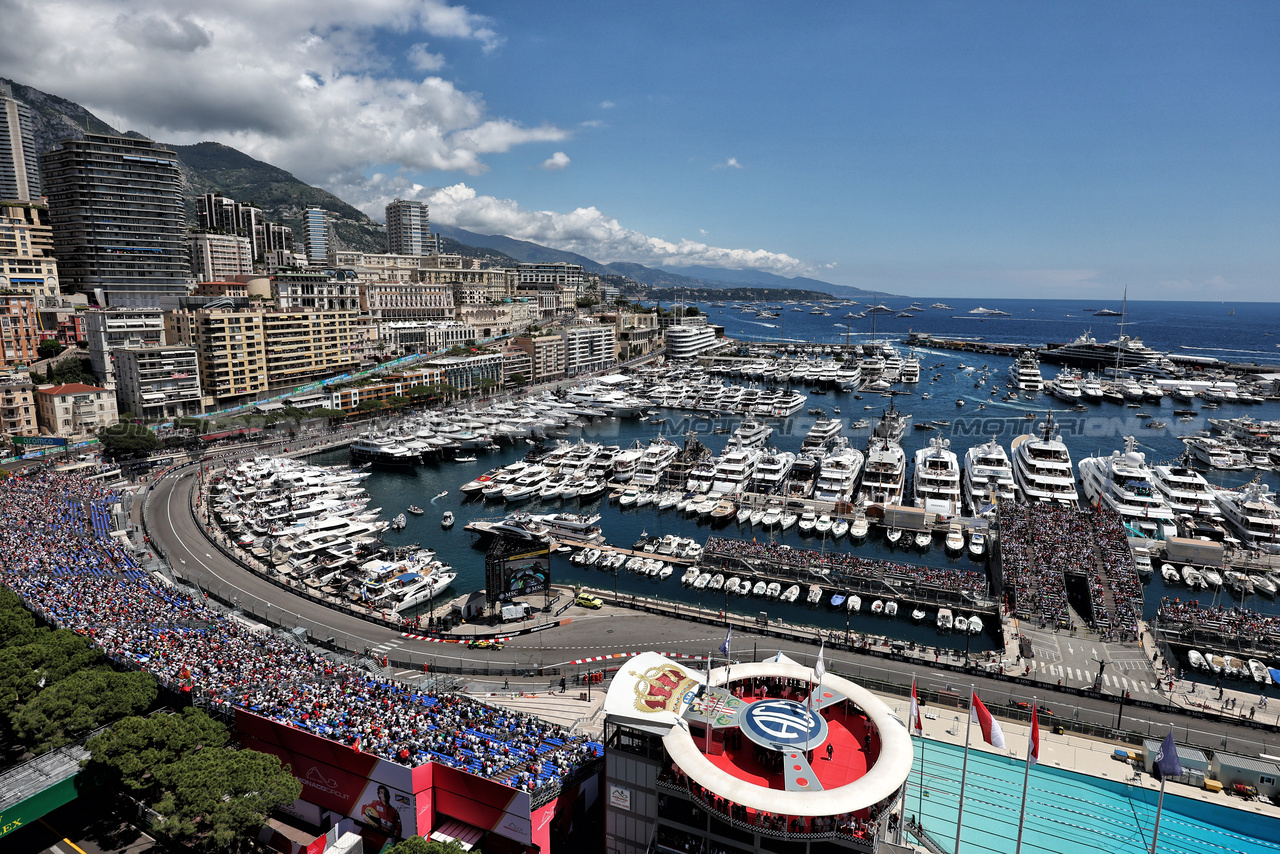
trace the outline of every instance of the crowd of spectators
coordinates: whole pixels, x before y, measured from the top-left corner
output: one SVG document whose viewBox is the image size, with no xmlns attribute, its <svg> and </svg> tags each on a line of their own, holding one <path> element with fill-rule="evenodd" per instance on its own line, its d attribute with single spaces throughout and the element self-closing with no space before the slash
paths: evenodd
<svg viewBox="0 0 1280 854">
<path fill-rule="evenodd" d="M 108 535 L 108 511 L 117 498 L 97 484 L 66 475 L 43 473 L 0 480 L 0 582 L 20 595 L 29 606 L 60 627 L 78 631 L 122 664 L 146 669 L 170 687 L 190 693 L 195 700 L 229 710 L 237 707 L 411 767 L 433 760 L 529 791 L 557 783 L 603 752 L 599 744 L 534 717 L 489 707 L 465 697 L 420 692 L 372 675 L 353 663 L 332 659 L 309 647 L 243 627 L 203 601 L 157 580 L 136 566 L 125 549 Z"/>
<path fill-rule="evenodd" d="M 1158 614 L 1161 621 L 1166 624 L 1183 624 L 1186 629 L 1217 633 L 1226 638 L 1239 639 L 1256 644 L 1269 642 L 1280 645 L 1280 616 L 1265 614 L 1240 606 L 1225 606 L 1205 605 L 1193 599 L 1184 601 L 1167 597 L 1161 600 Z"/>
<path fill-rule="evenodd" d="M 1046 503 L 1025 504 L 1007 503 L 999 509 L 1000 545 L 1003 580 L 1012 597 L 1014 610 L 1025 619 L 1038 617 L 1042 625 L 1071 626 L 1065 576 L 1078 573 L 1087 579 L 1094 626 L 1103 632 L 1105 640 L 1135 640 L 1143 602 L 1142 582 L 1136 570 L 1121 516 L 1107 508 L 1081 509 Z"/>
<path fill-rule="evenodd" d="M 989 590 L 987 576 L 982 572 L 917 565 L 873 559 L 846 552 L 825 552 L 797 549 L 783 544 L 710 537 L 704 549 L 704 555 L 711 560 L 757 560 L 766 561 L 797 576 L 802 572 L 820 574 L 832 580 L 912 581 L 919 588 L 933 588 L 985 597 Z"/>
</svg>

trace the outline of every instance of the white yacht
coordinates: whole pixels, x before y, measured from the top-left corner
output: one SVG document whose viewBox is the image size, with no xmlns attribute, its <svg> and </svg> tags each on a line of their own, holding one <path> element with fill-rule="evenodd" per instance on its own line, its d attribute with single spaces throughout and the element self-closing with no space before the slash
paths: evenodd
<svg viewBox="0 0 1280 854">
<path fill-rule="evenodd" d="M 750 448 L 761 448 L 767 443 L 773 432 L 773 427 L 769 425 L 754 419 L 746 419 L 734 431 L 732 435 L 732 441 L 743 447 Z"/>
<path fill-rule="evenodd" d="M 1189 465 L 1189 460 L 1185 459 L 1179 464 L 1164 464 L 1151 467 L 1151 481 L 1169 507 L 1177 514 L 1189 514 L 1203 518 L 1220 519 L 1222 512 L 1206 479 Z"/>
<path fill-rule="evenodd" d="M 625 483 L 632 480 L 638 470 L 638 465 L 645 452 L 639 448 L 633 447 L 616 453 L 612 461 L 613 469 L 612 474 L 613 480 L 619 483 Z"/>
<path fill-rule="evenodd" d="M 864 464 L 864 454 L 846 444 L 838 447 L 822 461 L 819 474 L 814 487 L 813 498 L 819 501 L 844 502 L 850 499 Z"/>
<path fill-rule="evenodd" d="M 1042 502 L 1057 502 L 1074 506 L 1080 499 L 1076 489 L 1074 471 L 1069 453 L 1050 414 L 1046 421 L 1038 425 L 1038 434 L 1029 433 L 1014 438 L 1011 445 L 1014 478 L 1022 500 L 1029 503 Z"/>
<path fill-rule="evenodd" d="M 1089 372 L 1080 385 L 1081 395 L 1084 399 L 1092 401 L 1101 401 L 1104 396 L 1104 390 L 1100 381 L 1093 372 Z"/>
<path fill-rule="evenodd" d="M 876 422 L 872 430 L 871 443 L 878 439 L 886 439 L 895 444 L 900 444 L 906 432 L 907 422 L 912 416 L 905 414 L 896 408 L 895 402 L 891 400 L 888 408 L 882 412 L 881 416 Z"/>
<path fill-rule="evenodd" d="M 802 443 L 801 450 L 802 454 L 810 452 L 823 452 L 839 436 L 843 428 L 843 421 L 839 418 L 819 418 L 814 423 Z"/>
<path fill-rule="evenodd" d="M 1110 456 L 1085 458 L 1079 465 L 1084 490 L 1089 501 L 1109 508 L 1124 517 L 1127 525 L 1153 538 L 1165 539 L 1177 535 L 1174 513 L 1151 482 L 1151 473 L 1145 462 L 1145 455 L 1137 450 L 1137 439 L 1131 436 L 1125 438 L 1125 451 L 1112 451 Z"/>
<path fill-rule="evenodd" d="M 760 449 L 734 445 L 726 449 L 715 469 L 710 490 L 726 495 L 732 494 L 743 490 L 746 484 L 755 473 L 759 463 L 764 454 Z"/>
<path fill-rule="evenodd" d="M 901 376 L 901 382 L 905 384 L 915 384 L 920 382 L 920 362 L 913 352 L 910 356 L 902 361 Z"/>
<path fill-rule="evenodd" d="M 1070 372 L 1063 371 L 1058 374 L 1049 386 L 1049 393 L 1068 404 L 1075 404 L 1079 402 L 1083 394 L 1079 378 Z"/>
<path fill-rule="evenodd" d="M 1015 387 L 1021 391 L 1042 391 L 1044 384 L 1035 352 L 1028 350 L 1021 353 L 1010 368 L 1010 378 Z"/>
<path fill-rule="evenodd" d="M 884 438 L 873 437 L 868 448 L 861 486 L 858 492 L 858 502 L 865 506 L 873 504 L 901 504 L 905 487 L 906 459 L 904 451 L 898 443 Z"/>
<path fill-rule="evenodd" d="M 652 440 L 641 456 L 632 479 L 635 484 L 642 487 L 653 487 L 659 485 L 663 473 L 677 455 L 679 450 L 678 446 L 662 437 Z"/>
<path fill-rule="evenodd" d="M 765 455 L 760 460 L 751 484 L 754 491 L 771 494 L 781 492 L 785 481 L 793 466 L 796 458 L 796 454 L 789 452 L 777 452 L 779 453 Z"/>
<path fill-rule="evenodd" d="M 1194 461 L 1208 468 L 1223 470 L 1240 470 L 1246 468 L 1246 463 L 1242 456 L 1233 452 L 1232 448 L 1226 443 L 1214 437 L 1198 435 L 1184 438 L 1184 442 Z"/>
<path fill-rule="evenodd" d="M 1270 553 L 1280 553 L 1280 509 L 1266 484 L 1250 483 L 1237 490 L 1217 490 L 1215 495 L 1226 523 L 1247 547 L 1258 548 Z"/>
<path fill-rule="evenodd" d="M 985 443 L 970 447 L 965 456 L 962 477 L 962 491 L 968 512 L 974 517 L 982 515 L 985 510 L 1004 502 L 1016 500 L 1017 490 L 1012 464 L 1002 445 L 994 439 Z"/>
<path fill-rule="evenodd" d="M 950 450 L 950 440 L 936 436 L 931 438 L 928 447 L 915 451 L 914 460 L 912 497 L 915 505 L 929 512 L 951 516 L 959 515 L 961 501 L 961 473 L 956 454 Z"/>
</svg>

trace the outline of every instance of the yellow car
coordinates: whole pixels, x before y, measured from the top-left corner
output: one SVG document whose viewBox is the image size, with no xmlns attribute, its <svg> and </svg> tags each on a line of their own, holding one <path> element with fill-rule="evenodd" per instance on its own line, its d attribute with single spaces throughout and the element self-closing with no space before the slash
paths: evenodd
<svg viewBox="0 0 1280 854">
<path fill-rule="evenodd" d="M 585 593 L 581 593 L 576 597 L 575 604 L 579 606 L 591 609 L 597 609 L 601 608 L 603 604 L 602 600 L 595 596 Z"/>
<path fill-rule="evenodd" d="M 489 649 L 502 650 L 503 644 L 501 641 L 485 639 L 476 639 L 468 642 L 468 648 L 477 649 Z"/>
</svg>

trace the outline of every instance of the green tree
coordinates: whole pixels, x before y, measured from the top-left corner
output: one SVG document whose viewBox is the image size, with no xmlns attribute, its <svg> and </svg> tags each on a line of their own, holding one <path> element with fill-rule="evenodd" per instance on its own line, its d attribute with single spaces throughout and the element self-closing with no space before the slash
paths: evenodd
<svg viewBox="0 0 1280 854">
<path fill-rule="evenodd" d="M 486 377 L 479 380 L 479 389 L 482 394 L 488 394 L 499 385 L 498 381 L 494 379 Z"/>
<path fill-rule="evenodd" d="M 355 410 L 361 412 L 375 410 L 385 408 L 387 403 L 379 400 L 362 400 L 357 406 Z"/>
<path fill-rule="evenodd" d="M 135 457 L 145 457 L 160 447 L 160 442 L 153 431 L 139 428 L 135 425 L 121 423 L 99 431 L 97 437 L 105 454 L 112 459 Z"/>
<path fill-rule="evenodd" d="M 512 384 L 518 387 L 522 387 L 528 384 L 528 380 L 523 373 L 515 372 L 510 378 Z"/>
<path fill-rule="evenodd" d="M 404 406 L 411 402 L 409 397 L 398 395 L 392 395 L 385 400 L 386 406 L 394 408 Z"/>
<path fill-rule="evenodd" d="M 102 653 L 73 631 L 65 629 L 54 630 L 36 628 L 34 632 L 28 632 L 23 643 L 10 645 L 0 650 L 0 708 L 11 716 L 43 689 L 47 689 L 79 671 L 102 667 L 104 660 Z"/>
<path fill-rule="evenodd" d="M 202 749 L 218 749 L 225 746 L 229 738 L 227 728 L 200 710 L 188 707 L 179 714 L 158 714 L 125 718 L 87 743 L 91 758 L 88 768 L 92 777 L 109 790 L 126 792 L 149 803 L 157 801 L 173 778 L 173 769 Z"/>
<path fill-rule="evenodd" d="M 22 646 L 30 643 L 47 630 L 37 626 L 34 615 L 27 609 L 18 595 L 6 588 L 0 588 L 0 650 L 7 647 Z"/>
<path fill-rule="evenodd" d="M 41 691 L 13 715 L 14 732 L 33 752 L 42 753 L 66 744 L 94 728 L 124 716 L 140 713 L 150 707 L 159 692 L 156 681 L 149 673 L 131 672 L 121 673 L 108 670 L 81 670 Z"/>
<path fill-rule="evenodd" d="M 188 842 L 206 850 L 233 850 L 248 843 L 273 810 L 293 802 L 301 795 L 302 785 L 276 757 L 252 750 L 231 750 L 210 748 L 200 750 L 182 762 L 175 764 L 164 794 L 153 807 L 165 817 L 156 829 L 176 840 Z"/>
<path fill-rule="evenodd" d="M 462 854 L 463 850 L 455 840 L 447 843 L 428 840 L 420 836 L 411 836 L 394 845 L 388 850 L 387 854 Z M 479 848 L 471 850 L 479 852 Z"/>
<path fill-rule="evenodd" d="M 65 346 L 61 342 L 54 338 L 50 338 L 41 342 L 38 348 L 38 355 L 41 360 L 48 359 L 57 356 L 65 350 Z"/>
</svg>

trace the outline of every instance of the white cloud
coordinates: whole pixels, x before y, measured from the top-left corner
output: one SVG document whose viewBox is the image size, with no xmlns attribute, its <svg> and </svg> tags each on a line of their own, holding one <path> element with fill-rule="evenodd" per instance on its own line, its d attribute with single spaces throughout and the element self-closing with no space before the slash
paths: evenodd
<svg viewBox="0 0 1280 854">
<path fill-rule="evenodd" d="M 723 163 L 713 164 L 712 169 L 716 170 L 728 168 L 738 169 L 742 169 L 743 167 L 739 162 L 736 157 L 730 157 Z"/>
<path fill-rule="evenodd" d="M 499 234 L 585 255 L 602 262 L 627 261 L 650 265 L 686 266 L 701 265 L 740 269 L 757 269 L 788 276 L 802 275 L 810 271 L 810 266 L 790 256 L 761 249 L 729 249 L 687 239 L 669 241 L 626 228 L 594 207 L 579 208 L 569 213 L 524 210 L 513 200 L 479 195 L 468 185 L 461 183 L 437 189 L 414 187 L 414 197 L 429 202 L 432 220 L 484 234 Z M 376 209 L 385 199 L 370 200 L 369 209 Z"/>
<path fill-rule="evenodd" d="M 615 102 L 609 100 L 605 100 L 600 103 L 600 107 L 604 109 L 611 109 L 616 106 Z"/>
<path fill-rule="evenodd" d="M 413 66 L 420 71 L 439 71 L 445 66 L 445 59 L 442 54 L 430 52 L 426 42 L 413 45 L 407 53 L 407 57 Z"/>
<path fill-rule="evenodd" d="M 114 123 L 178 145 L 215 138 L 336 192 L 363 184 L 363 172 L 373 164 L 393 163 L 408 171 L 455 170 L 474 175 L 487 169 L 483 158 L 531 142 L 559 142 L 569 137 L 571 131 L 545 124 L 530 128 L 513 118 L 492 116 L 479 93 L 464 91 L 440 76 L 399 76 L 394 69 L 404 65 L 429 74 L 447 65 L 445 48 L 495 50 L 504 42 L 487 18 L 441 0 L 272 0 L 224 0 L 216 4 L 183 0 L 0 0 L 6 22 L 24 37 L 0 40 L 0 66 L 30 85 L 76 101 Z M 412 43 L 402 56 L 389 55 L 388 44 Z"/>
<path fill-rule="evenodd" d="M 562 151 L 557 151 L 540 165 L 542 169 L 552 171 L 561 170 L 569 165 L 571 161 L 569 157 Z"/>
</svg>

